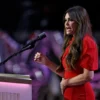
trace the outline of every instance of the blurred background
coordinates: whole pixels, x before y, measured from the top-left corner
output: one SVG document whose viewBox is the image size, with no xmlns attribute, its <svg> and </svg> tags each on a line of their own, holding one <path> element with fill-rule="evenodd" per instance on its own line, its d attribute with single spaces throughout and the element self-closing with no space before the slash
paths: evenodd
<svg viewBox="0 0 100 100">
<path fill-rule="evenodd" d="M 38 64 L 34 62 L 33 61 L 34 54 L 38 51 L 42 52 L 43 53 L 49 57 L 52 61 L 56 62 L 56 64 L 60 64 L 59 59 L 60 58 L 62 49 L 61 49 L 63 41 L 63 15 L 66 10 L 70 7 L 75 5 L 79 5 L 85 7 L 87 10 L 89 14 L 92 25 L 93 33 L 93 35 L 98 44 L 99 49 L 100 47 L 100 19 L 99 21 L 100 17 L 99 11 L 100 11 L 99 1 L 92 1 L 88 4 L 86 0 L 72 0 L 74 1 L 69 0 L 65 1 L 55 0 L 37 1 L 39 0 L 1 0 L 0 3 L 0 62 L 1 62 L 15 52 L 19 51 L 28 41 L 38 36 L 40 33 L 45 32 L 47 37 L 42 40 L 37 42 L 34 47 L 34 48 L 27 50 L 7 61 L 4 65 L 1 65 L 0 70 L 1 73 L 23 74 L 29 74 L 32 80 L 32 91 L 33 95 L 32 100 L 63 100 L 62 95 L 60 91 L 60 87 L 59 85 L 61 78 L 55 74 L 50 71 L 46 66 Z M 99 62 L 99 70 L 95 72 L 95 77 L 91 83 L 96 95 L 96 100 L 100 100 L 100 59 Z M 100 54 L 99 52 L 99 56 L 100 58 Z"/>
</svg>

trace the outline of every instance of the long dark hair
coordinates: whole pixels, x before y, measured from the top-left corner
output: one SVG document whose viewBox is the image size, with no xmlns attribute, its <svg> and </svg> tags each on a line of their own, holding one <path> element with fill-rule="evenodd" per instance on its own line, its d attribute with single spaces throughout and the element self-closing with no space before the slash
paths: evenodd
<svg viewBox="0 0 100 100">
<path fill-rule="evenodd" d="M 89 16 L 85 8 L 84 8 L 80 6 L 75 6 L 70 8 L 65 12 L 64 17 L 65 19 L 65 15 L 68 13 L 72 20 L 74 20 L 78 25 L 77 32 L 75 33 L 73 43 L 71 44 L 69 53 L 67 57 L 66 58 L 66 62 L 70 67 L 71 65 L 71 69 L 75 69 L 75 64 L 78 59 L 79 59 L 82 49 L 82 40 L 85 34 L 90 34 L 92 36 L 91 24 L 90 21 Z M 69 44 L 68 44 L 69 42 L 72 38 L 72 36 L 68 35 L 66 35 L 65 31 L 65 27 L 64 29 L 64 39 L 63 52 L 64 52 L 66 48 Z M 61 66 L 56 70 L 62 69 L 62 63 Z"/>
</svg>

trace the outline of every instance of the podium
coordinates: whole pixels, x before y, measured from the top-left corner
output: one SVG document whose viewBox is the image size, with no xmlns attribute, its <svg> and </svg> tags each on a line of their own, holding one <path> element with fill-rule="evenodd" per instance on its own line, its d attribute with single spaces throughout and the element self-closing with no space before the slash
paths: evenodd
<svg viewBox="0 0 100 100">
<path fill-rule="evenodd" d="M 29 75 L 25 75 L 13 74 L 0 74 L 0 100 L 32 100 L 32 80 L 31 80 Z"/>
</svg>

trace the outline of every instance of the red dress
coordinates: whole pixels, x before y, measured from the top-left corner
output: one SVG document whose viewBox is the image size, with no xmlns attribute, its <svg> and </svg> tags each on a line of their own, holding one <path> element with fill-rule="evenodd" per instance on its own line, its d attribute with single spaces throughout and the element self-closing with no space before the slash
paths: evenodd
<svg viewBox="0 0 100 100">
<path fill-rule="evenodd" d="M 68 66 L 69 67 L 66 63 L 66 56 L 67 56 L 69 51 L 70 45 L 67 47 L 62 57 L 61 61 L 65 71 L 64 78 L 67 79 L 71 78 L 83 73 L 83 68 L 93 71 L 98 69 L 98 50 L 96 44 L 92 38 L 88 35 L 86 35 L 83 39 L 83 48 L 81 56 L 79 60 L 76 64 L 77 68 L 76 66 L 76 70 L 68 70 Z M 64 100 L 95 100 L 95 97 L 94 92 L 91 86 L 90 82 L 86 82 L 85 84 L 81 85 L 74 86 L 68 87 L 65 89 L 63 96 L 64 94 Z M 73 40 L 69 43 L 71 44 Z"/>
</svg>

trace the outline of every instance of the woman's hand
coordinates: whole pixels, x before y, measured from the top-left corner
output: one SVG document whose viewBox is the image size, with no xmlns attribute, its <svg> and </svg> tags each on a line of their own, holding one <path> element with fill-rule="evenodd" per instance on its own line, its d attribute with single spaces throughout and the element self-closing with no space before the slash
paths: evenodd
<svg viewBox="0 0 100 100">
<path fill-rule="evenodd" d="M 65 76 L 64 75 L 64 71 L 58 72 L 56 70 L 58 65 L 57 65 L 46 57 L 46 56 L 38 52 L 37 52 L 34 57 L 34 61 L 38 62 L 39 63 L 46 65 L 51 71 L 55 73 L 61 77 Z"/>
<path fill-rule="evenodd" d="M 37 52 L 34 57 L 34 61 L 35 61 L 42 64 L 47 65 L 49 61 L 49 60 L 46 56 L 41 53 Z"/>
<path fill-rule="evenodd" d="M 63 77 L 60 83 L 61 93 L 63 94 L 64 91 L 67 86 L 67 83 L 68 79 L 65 79 Z"/>
</svg>

